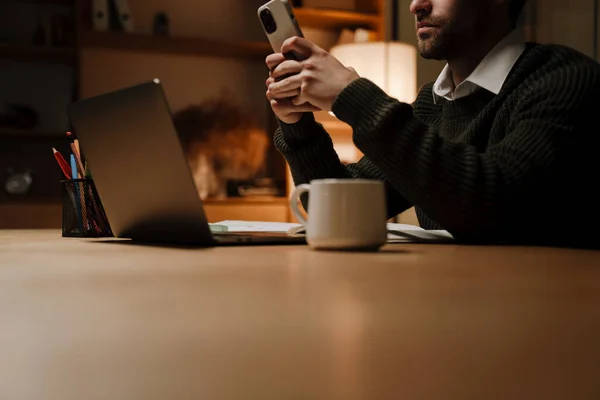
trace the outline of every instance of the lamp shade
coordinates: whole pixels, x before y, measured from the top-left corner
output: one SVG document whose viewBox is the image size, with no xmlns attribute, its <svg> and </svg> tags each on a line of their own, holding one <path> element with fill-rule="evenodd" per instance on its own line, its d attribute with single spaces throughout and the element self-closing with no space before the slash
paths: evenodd
<svg viewBox="0 0 600 400">
<path fill-rule="evenodd" d="M 415 100 L 417 88 L 417 78 L 416 73 L 417 53 L 415 47 L 406 43 L 394 42 L 359 42 L 339 45 L 332 47 L 329 53 L 347 67 L 353 67 L 361 77 L 367 78 L 375 83 L 389 95 L 403 102 L 411 103 Z"/>
</svg>

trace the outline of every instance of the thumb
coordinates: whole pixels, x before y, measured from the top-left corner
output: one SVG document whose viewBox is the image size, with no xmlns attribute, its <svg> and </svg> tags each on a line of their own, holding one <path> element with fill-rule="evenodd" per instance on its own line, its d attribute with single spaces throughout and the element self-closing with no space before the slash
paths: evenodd
<svg viewBox="0 0 600 400">
<path fill-rule="evenodd" d="M 302 105 L 309 102 L 306 96 L 303 92 L 302 92 L 292 99 L 292 103 L 297 106 Z"/>
<path fill-rule="evenodd" d="M 301 59 L 305 59 L 310 57 L 317 47 L 313 43 L 302 37 L 295 36 L 285 40 L 282 45 L 281 49 L 281 53 L 285 54 L 292 53 Z"/>
</svg>

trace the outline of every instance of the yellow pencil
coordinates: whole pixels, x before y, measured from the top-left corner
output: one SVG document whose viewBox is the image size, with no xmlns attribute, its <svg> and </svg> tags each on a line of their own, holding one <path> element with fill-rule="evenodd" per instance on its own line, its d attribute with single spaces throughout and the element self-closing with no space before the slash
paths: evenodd
<svg viewBox="0 0 600 400">
<path fill-rule="evenodd" d="M 75 157 L 78 169 L 78 174 L 80 179 L 84 177 L 85 177 L 85 169 L 82 163 L 81 158 L 79 146 L 79 143 L 77 139 L 73 139 L 73 140 L 70 144 L 71 149 Z M 67 135 L 71 140 L 73 136 L 72 136 L 71 132 L 67 132 Z"/>
</svg>

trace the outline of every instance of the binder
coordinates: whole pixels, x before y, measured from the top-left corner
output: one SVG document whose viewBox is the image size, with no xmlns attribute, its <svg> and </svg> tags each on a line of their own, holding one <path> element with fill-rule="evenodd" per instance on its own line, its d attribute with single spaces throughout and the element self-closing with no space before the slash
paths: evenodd
<svg viewBox="0 0 600 400">
<path fill-rule="evenodd" d="M 133 22 L 131 16 L 129 5 L 129 0 L 112 0 L 114 6 L 116 17 L 118 24 L 123 31 L 128 32 L 133 32 Z"/>
<path fill-rule="evenodd" d="M 107 31 L 109 28 L 109 9 L 108 0 L 92 0 L 92 22 L 94 30 L 101 31 Z"/>
</svg>

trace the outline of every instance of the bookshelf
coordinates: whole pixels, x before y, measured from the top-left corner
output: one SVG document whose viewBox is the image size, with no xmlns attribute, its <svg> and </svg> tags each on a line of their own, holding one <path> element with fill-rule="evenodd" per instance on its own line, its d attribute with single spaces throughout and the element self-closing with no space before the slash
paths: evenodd
<svg viewBox="0 0 600 400">
<path fill-rule="evenodd" d="M 80 44 L 82 48 L 103 48 L 127 51 L 197 55 L 205 55 L 221 57 L 232 57 L 255 58 L 261 61 L 272 51 L 270 45 L 265 41 L 246 42 L 199 38 L 181 37 L 165 37 L 148 34 L 117 32 L 111 31 L 103 32 L 87 29 L 80 32 Z M 382 22 L 382 15 L 344 11 L 295 8 L 294 12 L 301 26 L 314 28 L 339 30 L 345 28 L 363 28 L 377 31 Z"/>
<path fill-rule="evenodd" d="M 57 64 L 74 65 L 76 61 L 76 50 L 74 47 L 60 46 L 40 46 L 17 44 L 0 44 L 0 59 L 17 61 L 22 62 L 47 63 Z"/>
<path fill-rule="evenodd" d="M 82 61 L 91 51 L 97 50 L 120 54 L 124 59 L 133 55 L 167 58 L 184 56 L 191 61 L 195 57 L 222 58 L 247 62 L 262 67 L 266 56 L 272 51 L 264 36 L 257 35 L 240 40 L 220 38 L 213 35 L 180 35 L 158 36 L 147 33 L 147 29 L 132 32 L 92 30 L 89 15 L 89 0 L 0 0 L 0 5 L 13 2 L 43 9 L 67 11 L 73 17 L 72 46 L 35 45 L 27 43 L 8 43 L 0 41 L 0 62 L 16 62 L 38 67 L 47 66 L 63 66 L 72 70 L 72 100 L 82 98 L 82 68 L 89 64 Z M 51 155 L 50 146 L 55 143 L 59 147 L 67 144 L 63 131 L 48 129 L 38 129 L 27 131 L 0 127 L 0 148 L 13 150 L 13 156 L 4 158 L 0 149 L 0 178 L 5 179 L 2 169 L 7 169 L 5 163 L 20 159 L 23 166 L 29 162 L 37 168 L 37 179 L 60 181 L 61 177 Z M 371 12 L 345 11 L 326 8 L 304 7 L 294 7 L 294 12 L 301 27 L 325 30 L 338 33 L 343 29 L 365 28 L 374 31 L 379 39 L 385 36 L 384 0 L 367 0 L 372 3 Z M 55 213 L 60 213 L 60 185 L 56 185 L 58 190 L 50 190 L 48 185 L 44 184 L 44 190 L 36 190 L 33 196 L 19 200 L 0 193 L 0 220 L 21 220 L 20 226 L 33 227 L 55 226 L 57 220 Z M 268 219 L 276 221 L 285 221 L 290 219 L 287 196 L 255 199 L 251 198 L 210 199 L 206 201 L 207 214 L 212 221 L 223 219 Z M 275 149 L 270 149 L 268 157 L 280 157 L 274 166 L 281 175 L 274 178 L 278 181 L 285 180 L 288 189 L 291 185 L 285 162 Z M 347 132 L 336 120 L 326 121 L 326 126 L 335 138 L 349 138 Z M 32 207 L 40 207 L 45 204 L 44 218 L 29 209 Z M 258 24 L 255 13 L 249 12 L 250 26 Z M 271 117 L 266 128 L 270 132 L 275 129 L 275 120 Z M 13 213 L 19 210 L 20 215 L 4 218 L 3 209 Z M 266 102 L 262 89 L 255 94 L 256 100 Z M 37 215 L 38 221 L 34 221 L 27 215 Z M 263 76 L 256 76 L 256 81 L 263 82 Z M 192 7 L 209 7 L 198 3 Z M 2 203 L 9 203 L 10 207 L 2 207 Z M 181 0 L 172 3 L 187 4 Z M 39 160 L 47 154 L 47 159 Z M 106 75 L 113 73 L 107 70 Z"/>
</svg>

